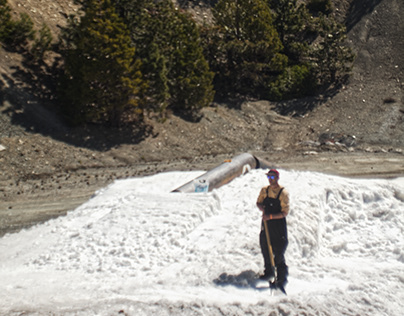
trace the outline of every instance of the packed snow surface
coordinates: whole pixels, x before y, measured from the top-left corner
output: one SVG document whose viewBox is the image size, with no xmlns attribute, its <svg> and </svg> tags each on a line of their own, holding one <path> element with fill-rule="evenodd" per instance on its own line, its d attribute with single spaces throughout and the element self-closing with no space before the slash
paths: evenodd
<svg viewBox="0 0 404 316">
<path fill-rule="evenodd" d="M 99 191 L 88 201 L 67 215 L 15 234 L 9 234 L 0 239 L 0 315 L 312 315 L 404 315 L 404 178 L 392 179 L 352 179 L 316 173 L 281 170 L 280 184 L 285 186 L 290 194 L 291 210 L 287 218 L 289 241 L 286 258 L 290 273 L 286 296 L 279 292 L 272 293 L 265 285 L 258 284 L 253 280 L 264 268 L 259 246 L 260 213 L 255 205 L 259 190 L 268 183 L 263 170 L 253 170 L 211 193 L 170 193 L 176 188 L 202 174 L 203 172 L 169 172 L 147 177 L 120 180 Z"/>
</svg>

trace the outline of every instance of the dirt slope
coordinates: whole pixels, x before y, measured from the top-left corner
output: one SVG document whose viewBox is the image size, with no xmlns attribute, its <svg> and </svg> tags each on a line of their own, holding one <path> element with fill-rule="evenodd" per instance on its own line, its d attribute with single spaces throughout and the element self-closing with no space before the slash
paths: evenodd
<svg viewBox="0 0 404 316">
<path fill-rule="evenodd" d="M 296 103 L 316 106 L 313 111 L 303 116 L 281 116 L 273 110 L 280 105 L 263 101 L 252 101 L 239 104 L 215 104 L 203 110 L 203 117 L 199 123 L 190 123 L 172 115 L 163 123 L 150 120 L 150 127 L 145 137 L 139 138 L 129 130 L 105 131 L 94 126 L 86 129 L 70 129 L 42 105 L 52 105 L 52 77 L 46 79 L 50 86 L 41 87 L 35 86 L 35 70 L 24 66 L 20 55 L 0 49 L 0 235 L 64 213 L 86 200 L 96 190 L 116 179 L 170 170 L 208 169 L 239 153 L 250 152 L 280 167 L 357 176 L 392 176 L 404 174 L 404 107 L 403 103 L 404 31 L 404 3 L 400 0 L 352 0 L 335 2 L 340 19 L 345 19 L 349 30 L 349 42 L 357 54 L 351 81 L 334 96 L 315 99 L 297 100 L 284 104 L 291 107 Z M 58 32 L 58 25 L 64 25 L 66 15 L 75 11 L 73 1 L 63 0 L 21 1 L 9 0 L 10 6 L 17 12 L 28 12 L 38 26 L 45 21 L 54 32 Z M 201 19 L 209 19 L 202 2 L 194 2 L 193 12 Z"/>
</svg>

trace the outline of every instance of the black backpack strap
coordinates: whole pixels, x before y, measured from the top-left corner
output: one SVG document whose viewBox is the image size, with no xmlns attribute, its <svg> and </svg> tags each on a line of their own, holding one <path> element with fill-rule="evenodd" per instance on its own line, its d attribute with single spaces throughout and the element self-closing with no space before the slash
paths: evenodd
<svg viewBox="0 0 404 316">
<path fill-rule="evenodd" d="M 281 188 L 281 189 L 278 194 L 276 198 L 278 201 L 279 199 L 279 198 L 284 188 Z M 267 196 L 269 199 L 269 192 L 268 191 L 270 186 L 268 186 L 266 190 L 267 192 Z"/>
<path fill-rule="evenodd" d="M 278 194 L 276 198 L 277 199 L 279 200 L 279 198 L 284 188 L 281 188 L 281 189 Z"/>
</svg>

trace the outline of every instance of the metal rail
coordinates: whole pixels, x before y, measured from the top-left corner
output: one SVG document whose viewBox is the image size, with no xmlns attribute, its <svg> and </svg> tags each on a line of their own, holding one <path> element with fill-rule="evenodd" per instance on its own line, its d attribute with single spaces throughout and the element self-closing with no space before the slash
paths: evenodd
<svg viewBox="0 0 404 316">
<path fill-rule="evenodd" d="M 256 169 L 260 168 L 265 169 L 271 168 L 270 164 L 266 161 L 256 157 L 248 153 L 244 153 L 237 156 L 230 160 L 225 162 L 211 170 L 202 175 L 174 190 L 171 192 L 182 192 L 186 193 L 195 192 L 195 181 L 199 181 L 201 180 L 207 182 L 209 185 L 209 191 L 219 187 L 230 182 L 235 178 L 248 172 L 252 169 Z"/>
</svg>

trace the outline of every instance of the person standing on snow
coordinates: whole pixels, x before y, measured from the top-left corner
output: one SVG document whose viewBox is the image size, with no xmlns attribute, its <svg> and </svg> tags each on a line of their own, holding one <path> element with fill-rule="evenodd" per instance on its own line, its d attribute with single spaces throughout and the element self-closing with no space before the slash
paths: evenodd
<svg viewBox="0 0 404 316">
<path fill-rule="evenodd" d="M 274 268 L 271 264 L 270 254 L 265 229 L 265 222 L 268 229 L 268 233 L 273 254 L 276 271 L 276 278 L 273 285 L 284 291 L 284 286 L 286 285 L 288 273 L 288 268 L 286 264 L 284 256 L 288 243 L 286 217 L 289 212 L 289 195 L 285 188 L 278 183 L 279 177 L 279 172 L 275 169 L 271 169 L 267 174 L 270 185 L 262 188 L 257 200 L 257 206 L 262 212 L 262 222 L 260 236 L 260 244 L 265 266 L 264 274 L 260 276 L 260 280 L 269 280 L 275 276 Z"/>
</svg>

